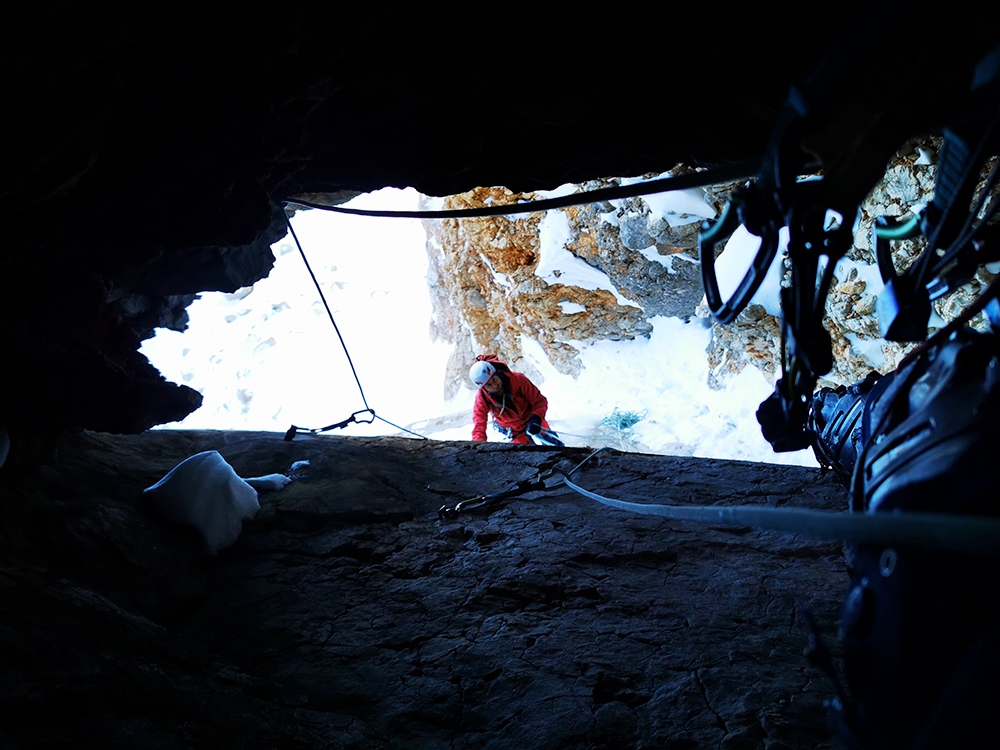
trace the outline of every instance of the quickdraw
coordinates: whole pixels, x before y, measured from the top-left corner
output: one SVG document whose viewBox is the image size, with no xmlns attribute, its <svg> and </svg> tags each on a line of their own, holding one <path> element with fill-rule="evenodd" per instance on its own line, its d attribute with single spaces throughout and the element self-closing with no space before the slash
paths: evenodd
<svg viewBox="0 0 1000 750">
<path fill-rule="evenodd" d="M 292 441 L 299 432 L 307 432 L 311 434 L 316 434 L 336 429 L 342 429 L 353 423 L 362 423 L 367 424 L 373 422 L 376 416 L 374 411 L 366 408 L 352 413 L 346 420 L 320 428 L 306 428 L 293 425 L 285 432 L 284 441 Z M 370 418 L 366 419 L 357 417 L 361 414 L 370 414 Z"/>
<path fill-rule="evenodd" d="M 553 489 L 564 484 L 566 476 L 553 468 L 539 473 L 529 479 L 519 481 L 514 487 L 506 491 L 484 495 L 461 501 L 451 506 L 446 504 L 441 507 L 438 512 L 439 519 L 453 518 L 461 513 L 493 506 L 504 500 L 526 494 L 535 491 L 543 491 Z"/>
<path fill-rule="evenodd" d="M 477 496 L 451 505 L 445 504 L 437 511 L 440 520 L 456 517 L 461 513 L 493 506 L 504 500 L 536 491 L 548 491 L 565 485 L 569 477 L 587 463 L 598 453 L 606 449 L 598 448 L 592 452 L 578 464 L 567 472 L 555 468 L 551 468 L 541 471 L 532 477 L 518 482 L 510 489 L 501 492 Z"/>
</svg>

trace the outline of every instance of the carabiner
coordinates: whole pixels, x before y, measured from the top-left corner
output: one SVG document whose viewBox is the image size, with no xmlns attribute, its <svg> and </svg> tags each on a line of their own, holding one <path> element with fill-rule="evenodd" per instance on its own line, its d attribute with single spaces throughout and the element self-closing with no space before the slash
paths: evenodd
<svg viewBox="0 0 1000 750">
<path fill-rule="evenodd" d="M 762 284 L 777 252 L 779 241 L 778 228 L 770 223 L 762 233 L 761 242 L 753 262 L 732 295 L 724 301 L 720 292 L 715 265 L 716 261 L 715 245 L 729 238 L 741 222 L 731 198 L 719 219 L 704 221 L 699 234 L 699 256 L 703 285 L 708 306 L 713 316 L 721 325 L 729 324 L 746 308 Z"/>
</svg>

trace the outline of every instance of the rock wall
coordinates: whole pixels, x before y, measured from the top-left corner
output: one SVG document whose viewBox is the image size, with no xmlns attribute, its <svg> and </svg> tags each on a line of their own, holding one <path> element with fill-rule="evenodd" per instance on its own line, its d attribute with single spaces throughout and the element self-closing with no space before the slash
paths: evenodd
<svg viewBox="0 0 1000 750">
<path fill-rule="evenodd" d="M 714 388 L 749 365 L 761 369 L 772 382 L 780 375 L 780 319 L 755 302 L 749 305 L 732 324 L 723 327 L 713 320 L 705 304 L 698 255 L 698 231 L 703 219 L 720 215 L 737 182 L 684 191 L 693 208 L 687 214 L 665 209 L 662 195 L 593 203 L 510 220 L 504 217 L 426 222 L 437 336 L 456 345 L 450 375 L 451 394 L 464 382 L 466 365 L 481 351 L 492 351 L 530 372 L 530 363 L 522 362 L 521 336 L 537 339 L 558 371 L 578 375 L 581 365 L 576 344 L 597 339 L 630 339 L 650 333 L 649 319 L 655 315 L 703 319 L 714 331 L 706 358 L 706 377 Z M 938 138 L 926 138 L 905 145 L 888 166 L 884 176 L 864 202 L 855 229 L 853 246 L 831 284 L 824 323 L 832 339 L 834 369 L 821 380 L 821 385 L 847 384 L 862 379 L 872 368 L 888 373 L 913 346 L 883 341 L 875 313 L 876 297 L 881 288 L 873 244 L 873 226 L 878 215 L 901 216 L 932 199 Z M 557 242 L 567 252 L 560 260 L 569 279 L 573 262 L 581 261 L 604 276 L 611 291 L 559 282 L 560 270 L 548 273 L 540 268 L 543 242 Z M 933 332 L 957 315 L 994 275 L 982 268 L 973 282 L 934 302 Z M 539 198 L 534 194 L 515 194 L 501 188 L 482 188 L 448 198 L 447 208 L 467 208 Z M 915 260 L 922 240 L 894 241 L 892 251 L 897 272 Z M 622 179 L 591 181 L 574 186 L 579 192 L 621 183 Z M 663 175 L 649 174 L 646 179 L 695 171 L 681 164 Z M 565 235 L 553 231 L 561 223 Z"/>
<path fill-rule="evenodd" d="M 6 539 L 0 583 L 1 747 L 146 748 L 455 748 L 587 750 L 629 748 L 834 749 L 822 704 L 834 696 L 833 683 L 802 654 L 810 639 L 804 608 L 838 659 L 836 621 L 847 578 L 842 544 L 744 528 L 700 525 L 612 509 L 556 485 L 452 516 L 437 514 L 440 506 L 509 488 L 552 468 L 569 472 L 588 456 L 584 450 L 391 438 L 297 438 L 289 443 L 275 433 L 151 431 L 135 437 L 83 433 L 61 440 L 58 462 L 0 481 L 0 526 Z M 842 509 L 844 489 L 817 469 L 605 451 L 571 475 L 590 491 L 639 502 Z M 214 449 L 243 477 L 287 472 L 293 482 L 260 496 L 260 510 L 230 549 L 208 558 L 194 529 L 161 520 L 141 492 L 185 458 Z"/>
<path fill-rule="evenodd" d="M 521 336 L 538 341 L 558 371 L 578 375 L 581 365 L 576 344 L 599 339 L 630 339 L 651 333 L 649 318 L 660 314 L 691 318 L 702 295 L 697 259 L 697 222 L 720 209 L 718 191 L 697 190 L 697 197 L 703 203 L 702 213 L 673 216 L 670 224 L 642 198 L 582 205 L 518 218 L 502 217 L 425 222 L 436 335 L 456 345 L 450 376 L 451 393 L 464 382 L 469 360 L 482 351 L 495 351 L 515 367 L 531 374 L 531 363 L 522 360 Z M 503 188 L 483 188 L 447 198 L 444 205 L 452 210 L 543 198 L 537 194 L 515 194 Z M 618 184 L 621 180 L 595 180 L 575 186 L 580 191 Z M 605 287 L 578 283 L 581 272 L 606 279 Z"/>
<path fill-rule="evenodd" d="M 430 195 L 445 195 L 483 185 L 505 184 L 514 190 L 548 189 L 564 182 L 667 168 L 686 153 L 711 164 L 749 158 L 762 150 L 788 88 L 789 69 L 811 70 L 863 2 L 819 30 L 803 20 L 792 24 L 816 43 L 792 44 L 786 27 L 771 29 L 760 9 L 730 14 L 718 23 L 735 30 L 758 18 L 766 41 L 750 67 L 734 68 L 742 49 L 718 48 L 710 60 L 697 60 L 702 41 L 687 35 L 670 40 L 673 53 L 706 76 L 729 76 L 732 96 L 747 114 L 741 129 L 731 133 L 723 117 L 734 101 L 705 101 L 700 117 L 665 122 L 653 107 L 623 115 L 616 106 L 598 108 L 581 91 L 611 90 L 627 101 L 646 97 L 650 83 L 642 77 L 621 77 L 618 61 L 596 53 L 606 43 L 606 28 L 588 15 L 537 11 L 530 22 L 487 24 L 423 6 L 347 14 L 330 4 L 306 3 L 285 14 L 254 13 L 235 5 L 200 8 L 196 18 L 171 6 L 85 7 L 44 1 L 10 7 L 0 75 L 9 109 L 6 157 L 0 175 L 0 219 L 6 235 L 0 250 L 0 349 L 10 358 L 0 366 L 0 419 L 11 433 L 11 461 L 33 461 L 51 451 L 53 436 L 70 427 L 133 433 L 182 418 L 200 405 L 200 394 L 162 378 L 137 350 L 154 325 L 181 324 L 184 296 L 210 290 L 231 292 L 267 275 L 272 259 L 269 246 L 286 233 L 282 203 L 293 195 L 335 203 L 351 193 L 408 185 Z M 652 70 L 662 62 L 660 28 L 646 24 L 629 30 L 629 64 Z M 571 68 L 581 86 L 533 85 L 526 80 L 551 65 Z M 682 101 L 695 99 L 704 86 L 697 78 L 682 74 L 671 89 Z M 514 95 L 500 98 L 496 75 Z M 439 41 L 444 26 L 460 30 Z M 493 50 L 496 57 L 484 64 L 483 50 Z"/>
</svg>

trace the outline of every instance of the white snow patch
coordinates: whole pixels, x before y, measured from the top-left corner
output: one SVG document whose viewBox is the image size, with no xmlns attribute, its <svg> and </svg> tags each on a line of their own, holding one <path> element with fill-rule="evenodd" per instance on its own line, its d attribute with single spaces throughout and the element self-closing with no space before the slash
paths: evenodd
<svg viewBox="0 0 1000 750">
<path fill-rule="evenodd" d="M 537 190 L 533 192 L 545 199 L 553 199 L 573 194 L 577 192 L 577 186 L 568 182 L 552 190 Z"/>
<path fill-rule="evenodd" d="M 640 251 L 642 255 L 651 261 L 657 262 L 664 266 L 669 274 L 674 274 L 678 272 L 673 268 L 674 254 L 661 255 L 657 250 L 655 244 Z"/>
<path fill-rule="evenodd" d="M 273 491 L 280 490 L 293 480 L 286 475 L 274 473 L 258 477 L 246 478 L 245 481 L 258 492 L 263 491 Z"/>
<path fill-rule="evenodd" d="M 158 482 L 144 490 L 158 512 L 170 522 L 193 526 L 203 535 L 209 553 L 213 555 L 235 543 L 242 529 L 242 522 L 253 518 L 259 510 L 257 491 L 237 475 L 235 471 L 216 450 L 196 454 L 181 462 Z"/>
<path fill-rule="evenodd" d="M 603 289 L 612 292 L 621 305 L 638 307 L 635 303 L 620 294 L 607 275 L 574 255 L 565 248 L 572 237 L 572 233 L 568 217 L 563 211 L 554 210 L 546 213 L 539 226 L 539 260 L 534 273 L 550 284 L 560 284 L 594 290 Z"/>
<path fill-rule="evenodd" d="M 689 188 L 649 194 L 640 197 L 649 207 L 652 215 L 663 218 L 671 226 L 681 226 L 705 219 L 715 218 L 716 214 L 714 207 L 707 202 L 704 191 L 700 188 Z M 634 177 L 620 179 L 620 185 L 627 186 L 671 177 L 670 172 L 665 172 L 650 180 Z"/>
<path fill-rule="evenodd" d="M 488 257 L 484 254 L 480 253 L 479 256 L 482 261 L 486 264 L 489 269 L 494 280 L 497 284 L 506 288 L 510 287 L 509 279 L 507 275 L 500 272 L 496 271 Z"/>
<path fill-rule="evenodd" d="M 850 342 L 854 351 L 864 356 L 866 360 L 872 368 L 884 374 L 886 363 L 884 353 L 882 346 L 883 340 L 862 338 L 853 332 L 849 332 L 844 335 Z"/>
<path fill-rule="evenodd" d="M 643 196 L 643 200 L 649 205 L 652 215 L 661 217 L 672 227 L 680 226 L 716 217 L 716 210 L 706 202 L 703 191 L 695 188 Z"/>
</svg>

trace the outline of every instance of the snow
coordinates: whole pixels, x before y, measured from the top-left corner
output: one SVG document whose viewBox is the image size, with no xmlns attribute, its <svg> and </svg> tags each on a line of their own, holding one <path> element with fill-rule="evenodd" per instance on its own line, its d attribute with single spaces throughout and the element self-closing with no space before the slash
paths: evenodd
<svg viewBox="0 0 1000 750">
<path fill-rule="evenodd" d="M 853 270 L 857 279 L 866 283 L 865 292 L 879 296 L 884 288 L 884 284 L 877 266 L 865 263 L 859 263 L 844 257 L 838 264 L 835 275 L 839 282 L 845 282 Z"/>
<path fill-rule="evenodd" d="M 560 310 L 567 315 L 579 313 L 586 311 L 586 307 L 577 303 L 565 300 L 559 302 Z"/>
<path fill-rule="evenodd" d="M 148 497 L 159 514 L 168 521 L 191 526 L 197 529 L 202 535 L 208 552 L 213 555 L 235 543 L 242 529 L 242 521 L 253 519 L 260 508 L 256 489 L 242 479 L 216 450 L 196 454 L 181 462 L 158 482 L 144 490 L 144 495 Z"/>
<path fill-rule="evenodd" d="M 539 224 L 539 259 L 535 274 L 551 285 L 560 284 L 594 290 L 603 289 L 613 293 L 620 305 L 638 307 L 635 303 L 629 300 L 620 293 L 605 273 L 572 254 L 566 247 L 571 238 L 571 227 L 566 213 L 560 210 L 548 211 Z"/>
<path fill-rule="evenodd" d="M 424 233 L 419 221 L 344 216 L 316 210 L 301 212 L 291 220 L 313 271 L 319 281 L 350 356 L 349 360 L 290 235 L 272 247 L 277 257 L 271 275 L 238 294 L 205 294 L 189 307 L 190 325 L 185 334 L 161 330 L 141 348 L 167 379 L 194 387 L 204 394 L 204 405 L 172 428 L 286 431 L 291 424 L 316 428 L 343 420 L 369 405 L 385 418 L 400 425 L 443 414 L 443 382 L 450 345 L 429 342 L 430 307 Z M 392 201 L 356 198 L 350 206 L 416 209 L 417 193 L 395 191 Z M 378 421 L 373 425 L 353 425 L 342 434 L 385 435 L 386 425 Z M 362 395 L 352 372 L 352 362 L 364 391 Z"/>
<path fill-rule="evenodd" d="M 471 436 L 472 384 L 445 401 L 443 384 L 452 345 L 431 340 L 425 232 L 418 220 L 352 216 L 314 210 L 297 213 L 291 220 L 349 352 L 349 360 L 290 236 L 274 245 L 275 266 L 269 277 L 236 294 L 205 293 L 189 307 L 190 325 L 184 334 L 160 329 L 141 349 L 169 380 L 186 384 L 204 393 L 204 405 L 184 420 L 164 428 L 286 431 L 289 427 L 318 428 L 339 422 L 369 406 L 378 416 L 370 423 L 354 423 L 325 435 L 413 435 L 442 440 L 468 440 Z M 699 322 L 657 317 L 650 336 L 628 341 L 577 342 L 584 371 L 576 378 L 557 372 L 537 342 L 525 337 L 521 342 L 526 359 L 541 376 L 535 381 L 549 400 L 548 421 L 570 446 L 606 445 L 643 452 L 817 466 L 812 451 L 776 454 L 761 435 L 754 411 L 774 388 L 754 367 L 729 380 L 721 392 L 709 389 L 706 351 L 711 331 Z M 542 222 L 542 250 L 538 274 L 548 282 L 609 289 L 608 277 L 565 250 L 568 228 L 563 211 L 548 211 Z M 420 196 L 413 190 L 386 189 L 351 200 L 349 207 L 416 210 Z M 755 238 L 734 235 L 719 266 L 720 277 L 746 255 Z M 769 275 L 755 299 L 771 311 L 777 301 L 778 279 Z M 641 420 L 621 430 L 622 414 Z"/>
<path fill-rule="evenodd" d="M 293 480 L 284 474 L 273 473 L 261 476 L 244 478 L 244 481 L 251 487 L 257 491 L 275 491 L 283 488 Z"/>
<path fill-rule="evenodd" d="M 854 333 L 849 332 L 844 335 L 851 343 L 854 350 L 864 355 L 869 365 L 872 369 L 881 370 L 886 363 L 881 339 L 863 339 Z"/>
<path fill-rule="evenodd" d="M 715 218 L 716 214 L 715 209 L 706 201 L 704 191 L 699 188 L 691 188 L 682 190 L 673 191 L 642 196 L 642 200 L 649 206 L 652 215 L 661 217 L 672 227 L 680 226 L 705 219 Z M 640 183 L 645 180 L 637 178 L 624 178 L 619 181 L 624 186 Z M 672 176 L 668 171 L 653 179 L 666 178 Z"/>
<path fill-rule="evenodd" d="M 537 196 L 541 199 L 553 199 L 571 195 L 578 191 L 578 186 L 571 183 L 566 183 L 552 190 L 543 190 L 535 191 Z"/>
</svg>

